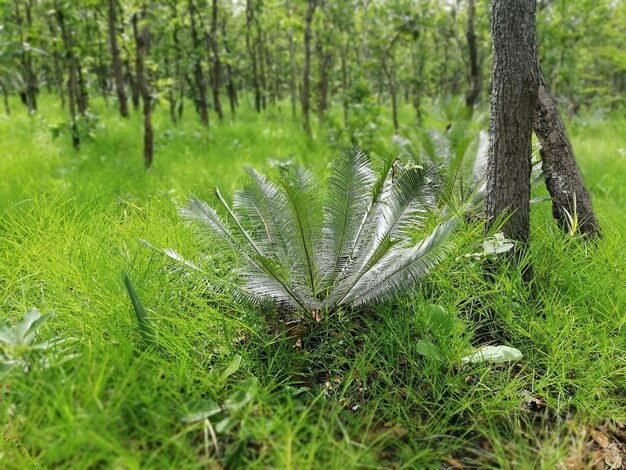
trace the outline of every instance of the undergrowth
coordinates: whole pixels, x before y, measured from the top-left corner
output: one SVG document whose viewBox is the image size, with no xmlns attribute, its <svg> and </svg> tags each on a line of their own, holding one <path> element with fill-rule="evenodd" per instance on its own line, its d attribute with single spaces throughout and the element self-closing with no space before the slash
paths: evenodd
<svg viewBox="0 0 626 470">
<path fill-rule="evenodd" d="M 455 232 L 455 252 L 426 278 L 418 295 L 390 300 L 356 316 L 347 311 L 313 329 L 301 324 L 287 324 L 265 309 L 233 301 L 227 294 L 208 293 L 206 281 L 140 244 L 143 238 L 156 246 L 174 246 L 191 260 L 212 247 L 199 246 L 192 232 L 177 218 L 176 209 L 193 193 L 205 198 L 216 185 L 231 193 L 240 184 L 244 165 L 261 167 L 273 160 L 295 160 L 321 176 L 327 175 L 327 158 L 338 150 L 327 143 L 321 126 L 315 139 L 307 139 L 286 112 L 260 117 L 246 110 L 236 119 L 203 131 L 191 114 L 175 129 L 157 107 L 156 123 L 157 147 L 155 169 L 145 174 L 140 157 L 140 115 L 124 123 L 111 107 L 97 103 L 100 126 L 77 154 L 71 149 L 68 135 L 54 138 L 50 128 L 64 118 L 51 99 L 43 100 L 41 115 L 29 117 L 22 113 L 0 118 L 0 312 L 14 321 L 32 307 L 55 315 L 42 326 L 38 339 L 73 338 L 73 358 L 56 367 L 34 367 L 5 376 L 0 393 L 0 466 L 7 468 L 57 467 L 179 468 L 413 468 L 469 466 L 508 468 L 556 468 L 569 462 L 589 463 L 588 429 L 626 421 L 626 256 L 624 211 L 626 207 L 624 119 L 580 117 L 568 126 L 605 235 L 596 245 L 561 234 L 551 219 L 549 202 L 533 206 L 532 261 L 536 281 L 525 287 L 515 269 L 504 269 L 492 283 L 485 280 L 479 264 L 462 255 L 480 250 L 482 227 L 468 222 Z M 524 359 L 512 365 L 461 364 L 467 345 L 506 344 L 522 350 Z M 156 347 L 144 344 L 122 282 L 121 271 L 128 272 L 156 330 Z M 435 336 L 424 315 L 429 304 L 439 304 L 454 317 L 454 335 Z M 213 276 L 229 276 L 232 259 L 212 258 Z M 390 127 L 385 123 L 374 151 L 392 151 Z M 434 343 L 442 353 L 439 357 L 424 356 L 416 345 L 424 338 Z M 443 130 L 447 124 L 433 112 L 425 124 Z"/>
</svg>

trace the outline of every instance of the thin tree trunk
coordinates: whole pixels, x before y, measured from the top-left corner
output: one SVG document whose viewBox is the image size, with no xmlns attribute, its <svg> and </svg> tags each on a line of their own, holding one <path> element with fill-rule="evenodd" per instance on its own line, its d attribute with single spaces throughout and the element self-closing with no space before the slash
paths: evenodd
<svg viewBox="0 0 626 470">
<path fill-rule="evenodd" d="M 135 32 L 136 54 L 136 70 L 137 80 L 143 104 L 144 128 L 144 163 L 146 170 L 151 167 L 153 161 L 154 145 L 153 147 L 152 106 L 152 102 L 149 85 L 149 79 L 145 64 L 146 57 L 149 53 L 150 43 L 150 32 L 149 27 L 146 21 L 146 10 L 145 5 L 142 5 L 140 12 L 133 15 L 132 19 L 133 23 L 133 31 Z"/>
<path fill-rule="evenodd" d="M 320 121 L 323 120 L 326 111 L 328 107 L 328 89 L 329 91 L 328 82 L 329 68 L 331 67 L 332 59 L 332 53 L 321 45 L 319 53 L 319 81 L 318 110 L 318 114 Z"/>
<path fill-rule="evenodd" d="M 255 108 L 257 112 L 261 112 L 262 106 L 262 102 L 260 86 L 260 80 L 258 75 L 257 54 L 256 56 L 255 46 L 252 42 L 252 30 L 254 22 L 254 11 L 253 0 L 246 0 L 246 46 L 250 59 L 252 71 L 252 83 L 254 91 L 255 101 Z"/>
<path fill-rule="evenodd" d="M 469 54 L 469 73 L 468 78 L 469 84 L 469 88 L 466 95 L 465 101 L 468 108 L 472 109 L 478 99 L 480 91 L 480 69 L 478 63 L 478 58 L 476 38 L 474 29 L 475 17 L 475 0 L 468 0 L 468 19 L 466 36 Z"/>
<path fill-rule="evenodd" d="M 88 92 L 82 68 L 79 57 L 74 53 L 74 61 L 77 74 L 78 78 L 78 87 L 79 93 L 77 99 L 78 111 L 81 116 L 85 116 L 87 111 L 88 105 Z"/>
<path fill-rule="evenodd" d="M 211 32 L 211 40 L 213 67 L 212 81 L 213 99 L 215 110 L 221 122 L 224 118 L 224 114 L 220 97 L 221 75 L 221 63 L 219 51 L 218 26 L 218 0 L 212 0 L 212 7 Z"/>
<path fill-rule="evenodd" d="M 349 120 L 348 85 L 347 62 L 347 45 L 342 45 L 341 52 L 341 66 L 342 88 L 342 102 L 343 114 L 344 128 L 348 129 Z"/>
<path fill-rule="evenodd" d="M 2 90 L 3 99 L 3 103 L 6 116 L 10 116 L 11 112 L 11 110 L 9 100 L 9 96 L 7 88 L 4 86 L 0 86 Z"/>
<path fill-rule="evenodd" d="M 26 17 L 26 26 L 29 32 L 24 34 L 24 19 L 21 14 L 20 5 L 21 0 L 15 0 L 15 22 L 18 27 L 18 33 L 20 40 L 21 53 L 20 56 L 20 61 L 23 72 L 25 84 L 24 95 L 24 101 L 28 108 L 29 114 L 35 114 L 37 111 L 37 78 L 33 69 L 32 50 L 25 45 L 30 45 L 31 38 L 29 33 L 32 25 L 32 1 L 24 2 L 25 13 Z"/>
<path fill-rule="evenodd" d="M 577 229 L 581 234 L 591 236 L 601 236 L 601 231 L 599 223 L 592 206 L 591 198 L 585 186 L 580 172 L 575 160 L 573 149 L 562 121 L 558 110 L 546 84 L 537 59 L 537 66 L 540 79 L 538 90 L 538 98 L 533 123 L 534 130 L 541 145 L 540 153 L 546 186 L 552 198 L 552 214 L 562 229 L 567 232 L 571 232 Z M 578 227 L 572 227 L 573 220 L 568 219 L 576 216 Z"/>
<path fill-rule="evenodd" d="M 197 31 L 195 18 L 196 12 L 196 8 L 192 0 L 189 0 L 189 10 L 191 25 L 191 30 L 194 59 L 194 77 L 197 93 L 196 106 L 202 123 L 205 127 L 209 127 L 209 122 L 208 105 L 206 85 L 202 66 L 200 50 L 200 42 Z"/>
<path fill-rule="evenodd" d="M 399 128 L 397 104 L 397 90 L 395 64 L 395 57 L 392 50 L 390 58 L 391 58 L 391 67 L 387 64 L 386 58 L 381 61 L 383 71 L 387 79 L 391 99 L 392 109 L 392 120 L 394 128 L 394 132 L 398 133 L 397 132 Z"/>
<path fill-rule="evenodd" d="M 290 70 L 289 85 L 291 105 L 292 115 L 295 119 L 297 115 L 297 72 L 295 54 L 295 45 L 292 28 L 290 28 L 288 33 L 289 55 L 289 64 Z M 288 19 L 291 19 L 291 6 L 289 1 L 287 1 L 286 6 Z"/>
<path fill-rule="evenodd" d="M 533 117 L 535 110 L 539 80 L 535 63 L 535 0 L 494 0 L 492 7 L 493 69 L 491 115 L 489 138 L 486 191 L 486 234 L 490 231 L 493 225 L 503 222 L 502 228 L 505 236 L 518 242 L 515 252 L 517 260 L 530 242 L 530 187 Z M 531 274 L 530 269 L 524 269 L 524 277 L 528 280 Z"/>
<path fill-rule="evenodd" d="M 63 80 L 62 59 L 57 43 L 57 35 L 53 20 L 53 18 L 49 15 L 45 15 L 52 40 L 53 52 L 52 54 L 53 58 L 54 73 L 57 90 L 60 100 L 61 108 L 65 108 L 65 94 Z"/>
<path fill-rule="evenodd" d="M 231 67 L 230 61 L 226 61 L 226 70 L 227 90 L 229 101 L 230 108 L 232 116 L 235 116 L 236 109 L 238 105 L 237 91 L 234 83 L 232 65 Z M 226 22 L 224 18 L 221 23 L 223 42 L 225 52 L 229 57 L 231 51 L 229 46 L 227 37 L 226 32 Z"/>
<path fill-rule="evenodd" d="M 65 16 L 58 1 L 56 0 L 54 4 L 57 20 L 61 33 L 65 51 L 65 60 L 66 66 L 69 72 L 68 82 L 68 98 L 70 118 L 70 125 L 73 147 L 77 150 L 80 146 L 80 138 L 77 125 L 76 114 L 77 102 L 79 93 L 78 84 L 78 78 L 76 68 L 76 61 L 72 41 L 71 33 L 65 22 Z"/>
<path fill-rule="evenodd" d="M 112 59 L 112 67 L 118 101 L 120 115 L 124 118 L 128 118 L 129 114 L 128 105 L 120 52 L 117 42 L 117 34 L 116 29 L 117 25 L 116 10 L 116 0 L 108 0 L 108 26 L 109 40 Z"/>
<path fill-rule="evenodd" d="M 261 93 L 261 106 L 262 110 L 265 110 L 267 106 L 268 83 L 266 70 L 265 55 L 265 44 L 264 35 L 261 30 L 258 22 L 256 22 L 257 30 L 257 38 L 255 50 L 257 51 L 258 58 L 257 62 L 259 66 L 258 68 L 259 72 L 259 86 Z"/>
<path fill-rule="evenodd" d="M 317 0 L 308 0 L 308 6 L 305 21 L 304 44 L 304 64 L 303 71 L 302 94 L 303 127 L 305 132 L 310 137 L 312 133 L 310 123 L 310 78 L 311 56 L 312 20 L 317 6 Z"/>
</svg>

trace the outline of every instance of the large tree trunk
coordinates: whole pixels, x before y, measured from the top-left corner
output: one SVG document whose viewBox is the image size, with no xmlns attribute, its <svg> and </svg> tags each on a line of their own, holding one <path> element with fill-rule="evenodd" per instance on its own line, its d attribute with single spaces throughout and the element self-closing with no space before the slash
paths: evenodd
<svg viewBox="0 0 626 470">
<path fill-rule="evenodd" d="M 116 29 L 117 25 L 116 10 L 116 0 L 108 0 L 108 27 L 109 39 L 112 61 L 112 69 L 114 77 L 116 91 L 118 98 L 118 102 L 120 114 L 123 118 L 129 117 L 129 113 L 121 59 L 120 52 L 117 42 L 117 33 Z"/>
<path fill-rule="evenodd" d="M 479 96 L 480 90 L 480 69 L 478 63 L 478 58 L 476 38 L 474 30 L 475 16 L 475 0 L 469 0 L 468 7 L 468 19 L 466 37 L 469 55 L 469 76 L 468 74 L 469 88 L 465 100 L 468 107 L 472 110 Z"/>
<path fill-rule="evenodd" d="M 304 44 L 304 62 L 303 71 L 302 94 L 303 127 L 306 134 L 310 136 L 311 134 L 310 117 L 310 79 L 311 57 L 312 20 L 317 6 L 317 0 L 308 0 L 308 6 L 305 21 Z"/>
<path fill-rule="evenodd" d="M 574 157 L 574 152 L 557 108 L 550 94 L 537 60 L 537 65 L 540 81 L 538 89 L 538 98 L 534 118 L 534 130 L 541 145 L 540 153 L 546 186 L 552 198 L 552 213 L 562 229 L 567 232 L 579 231 L 582 235 L 601 236 L 600 226 L 593 209 L 590 196 L 585 186 Z M 577 217 L 577 227 L 573 227 L 573 219 Z"/>
<path fill-rule="evenodd" d="M 517 255 L 525 249 L 530 239 L 530 186 L 533 118 L 536 104 L 539 79 L 535 62 L 535 0 L 493 0 L 492 12 L 493 66 L 491 116 L 489 135 L 486 193 L 486 233 L 496 224 L 503 222 L 502 228 L 505 236 L 518 242 Z M 531 274 L 527 269 L 525 278 Z"/>
<path fill-rule="evenodd" d="M 152 166 L 154 149 L 153 142 L 153 131 L 151 115 L 152 109 L 152 102 L 149 85 L 149 78 L 145 66 L 146 57 L 149 53 L 150 41 L 150 32 L 149 27 L 146 21 L 146 9 L 144 4 L 139 13 L 133 15 L 133 29 L 135 33 L 136 51 L 136 73 L 138 86 L 141 96 L 143 105 L 144 127 L 144 163 L 146 170 Z"/>
</svg>

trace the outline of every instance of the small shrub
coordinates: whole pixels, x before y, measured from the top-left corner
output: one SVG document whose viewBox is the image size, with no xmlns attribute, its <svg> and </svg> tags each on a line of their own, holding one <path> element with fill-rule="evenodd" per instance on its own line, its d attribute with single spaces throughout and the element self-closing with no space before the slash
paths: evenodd
<svg viewBox="0 0 626 470">
<path fill-rule="evenodd" d="M 217 189 L 216 194 L 225 217 L 207 203 L 194 197 L 181 212 L 182 217 L 199 223 L 216 247 L 234 253 L 238 261 L 238 272 L 243 281 L 243 286 L 221 286 L 255 302 L 271 301 L 280 308 L 305 313 L 304 317 L 320 319 L 320 312 L 328 316 L 340 308 L 364 306 L 411 288 L 445 257 L 449 246 L 448 239 L 455 221 L 445 221 L 428 232 L 426 228 L 427 216 L 435 201 L 431 174 L 419 166 L 400 166 L 396 160 L 389 160 L 379 172 L 374 171 L 368 157 L 358 149 L 351 149 L 338 156 L 332 164 L 325 192 L 321 182 L 300 167 L 286 164 L 271 178 L 248 168 L 249 183 L 234 194 L 232 208 Z M 180 257 L 171 250 L 165 252 L 179 261 Z"/>
</svg>

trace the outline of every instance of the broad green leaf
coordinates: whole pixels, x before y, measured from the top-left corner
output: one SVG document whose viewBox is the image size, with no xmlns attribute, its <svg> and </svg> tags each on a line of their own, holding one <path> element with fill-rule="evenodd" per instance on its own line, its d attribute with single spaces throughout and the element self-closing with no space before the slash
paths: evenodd
<svg viewBox="0 0 626 470">
<path fill-rule="evenodd" d="M 416 345 L 415 350 L 420 354 L 431 359 L 442 360 L 442 354 L 439 348 L 429 341 L 425 340 L 419 340 Z"/>
<path fill-rule="evenodd" d="M 235 355 L 232 360 L 227 367 L 222 373 L 219 380 L 222 383 L 226 381 L 228 377 L 232 375 L 237 372 L 241 365 L 242 359 L 241 355 Z"/>
<path fill-rule="evenodd" d="M 433 334 L 441 336 L 448 336 L 452 334 L 455 322 L 454 317 L 447 312 L 443 307 L 439 305 L 432 304 L 427 306 L 426 311 L 426 317 L 428 326 Z"/>
<path fill-rule="evenodd" d="M 191 413 L 189 413 L 180 420 L 186 423 L 193 423 L 201 421 L 210 417 L 223 411 L 220 405 L 212 400 L 207 399 L 195 403 L 190 406 Z"/>
<path fill-rule="evenodd" d="M 252 398 L 252 393 L 248 390 L 244 388 L 235 391 L 225 400 L 224 404 L 228 411 L 232 413 L 236 413 L 243 408 L 246 404 L 250 402 Z"/>
<path fill-rule="evenodd" d="M 524 355 L 517 349 L 506 346 L 485 346 L 468 355 L 461 358 L 461 361 L 465 363 L 472 363 L 485 362 L 500 363 L 519 361 Z"/>
</svg>

